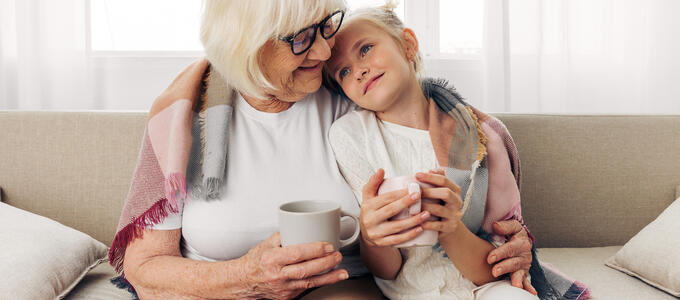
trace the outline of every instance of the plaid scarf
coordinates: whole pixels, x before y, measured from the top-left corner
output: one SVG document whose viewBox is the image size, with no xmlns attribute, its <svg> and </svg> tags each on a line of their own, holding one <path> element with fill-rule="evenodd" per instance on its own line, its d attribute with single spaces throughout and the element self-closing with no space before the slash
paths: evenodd
<svg viewBox="0 0 680 300">
<path fill-rule="evenodd" d="M 429 132 L 436 157 L 440 166 L 444 166 L 446 176 L 461 188 L 461 197 L 463 201 L 463 214 L 462 221 L 469 230 L 493 244 L 498 245 L 506 242 L 504 237 L 493 234 L 492 224 L 497 221 L 515 219 L 523 225 L 533 242 L 535 240 L 522 220 L 519 192 L 520 184 L 520 164 L 516 146 L 506 127 L 497 119 L 474 108 L 465 102 L 459 94 L 443 79 L 425 79 L 422 84 L 423 91 L 427 98 L 431 99 L 429 111 Z M 569 278 L 550 265 L 538 261 L 536 248 L 532 247 L 532 264 L 529 272 L 532 284 L 536 289 L 540 299 L 590 299 L 589 289 L 582 283 Z M 489 186 L 489 165 L 492 165 L 495 178 L 501 178 L 504 173 L 515 180 L 494 180 L 494 185 Z M 496 139 L 498 143 L 488 143 L 488 139 Z M 507 165 L 504 155 L 510 160 Z"/>
<path fill-rule="evenodd" d="M 136 293 L 123 274 L 123 261 L 125 250 L 131 241 L 142 236 L 142 230 L 161 222 L 172 212 L 177 213 L 180 202 L 187 200 L 187 181 L 193 199 L 217 199 L 225 182 L 229 126 L 233 110 L 233 102 L 236 94 L 215 70 L 208 69 L 205 73 L 200 95 L 194 99 L 179 99 L 170 95 L 156 99 L 149 113 L 135 170 L 113 242 L 109 252 L 109 262 L 120 275 L 111 281 L 119 287 Z M 462 219 L 466 226 L 483 238 L 498 243 L 502 238 L 488 233 L 494 220 L 516 219 L 522 223 L 519 200 L 510 203 L 486 201 L 488 178 L 486 138 L 481 126 L 489 126 L 502 138 L 510 160 L 518 191 L 520 182 L 519 161 L 515 145 L 505 127 L 500 121 L 471 107 L 451 88 L 444 81 L 425 80 L 422 88 L 439 108 L 431 105 L 430 133 L 437 158 L 442 166 L 448 166 L 445 174 L 463 189 L 465 214 Z M 581 284 L 556 273 L 537 261 L 535 248 L 533 248 L 534 259 L 529 273 L 541 299 L 587 299 L 587 289 Z M 484 211 L 495 211 L 491 215 Z M 195 64 L 188 69 L 199 67 Z"/>
</svg>

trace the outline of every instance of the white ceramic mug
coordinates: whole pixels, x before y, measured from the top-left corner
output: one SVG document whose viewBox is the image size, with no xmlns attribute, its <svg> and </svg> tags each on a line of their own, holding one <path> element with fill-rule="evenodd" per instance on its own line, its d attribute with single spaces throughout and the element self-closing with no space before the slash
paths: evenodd
<svg viewBox="0 0 680 300">
<path fill-rule="evenodd" d="M 360 230 L 358 219 L 354 216 L 342 211 L 339 204 L 330 201 L 304 200 L 285 203 L 279 207 L 279 227 L 281 242 L 282 246 L 287 246 L 321 241 L 331 243 L 337 250 L 352 244 L 357 240 Z M 354 219 L 355 226 L 355 230 L 353 234 L 350 238 L 344 240 L 340 239 L 340 223 L 342 217 L 349 217 Z"/>
<path fill-rule="evenodd" d="M 423 188 L 432 188 L 432 185 L 426 183 L 420 182 L 412 176 L 402 176 L 398 177 L 385 179 L 380 186 L 378 191 L 378 195 L 401 189 L 408 189 L 409 194 L 419 191 Z M 393 247 L 401 248 L 419 246 L 432 246 L 436 244 L 438 240 L 438 232 L 433 230 L 424 230 L 422 233 L 413 239 L 394 246 Z M 423 198 L 421 192 L 421 200 L 410 206 L 388 220 L 399 220 L 407 218 L 421 212 L 421 206 L 422 202 L 433 203 L 440 203 L 440 199 L 435 199 Z M 434 216 L 430 216 L 427 221 L 436 221 L 440 219 Z"/>
</svg>

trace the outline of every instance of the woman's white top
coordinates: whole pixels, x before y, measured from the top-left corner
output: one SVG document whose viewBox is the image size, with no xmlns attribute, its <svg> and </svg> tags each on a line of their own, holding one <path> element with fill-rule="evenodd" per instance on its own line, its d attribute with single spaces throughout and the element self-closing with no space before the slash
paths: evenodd
<svg viewBox="0 0 680 300">
<path fill-rule="evenodd" d="M 362 187 L 379 168 L 385 169 L 385 178 L 413 175 L 417 172 L 426 172 L 431 169 L 437 168 L 438 164 L 428 131 L 411 128 L 379 120 L 372 111 L 359 110 L 350 112 L 334 123 L 330 131 L 330 141 L 342 173 L 358 199 L 362 201 Z M 394 280 L 385 280 L 375 277 L 375 281 L 383 293 L 390 299 L 474 299 L 473 292 L 476 286 L 462 275 L 446 255 L 441 246 L 438 244 L 432 247 L 400 248 L 404 262 L 398 275 Z"/>
<path fill-rule="evenodd" d="M 355 107 L 352 103 L 321 88 L 318 92 L 310 94 L 285 111 L 278 113 L 267 113 L 256 110 L 239 95 L 236 100 L 230 127 L 226 182 L 219 200 L 206 200 L 188 198 L 179 214 L 172 214 L 152 228 L 158 230 L 182 228 L 181 251 L 183 256 L 191 259 L 211 261 L 235 259 L 244 255 L 252 248 L 278 231 L 278 207 L 285 202 L 301 200 L 327 200 L 339 203 L 343 210 L 355 216 L 360 215 L 358 203 L 340 173 L 328 139 L 328 133 L 333 122 Z M 341 267 L 346 268 L 352 276 L 368 273 L 358 254 L 358 243 L 343 252 L 344 257 Z M 342 224 L 342 236 L 347 237 L 352 234 L 354 227 L 352 219 L 344 218 L 348 222 Z"/>
</svg>

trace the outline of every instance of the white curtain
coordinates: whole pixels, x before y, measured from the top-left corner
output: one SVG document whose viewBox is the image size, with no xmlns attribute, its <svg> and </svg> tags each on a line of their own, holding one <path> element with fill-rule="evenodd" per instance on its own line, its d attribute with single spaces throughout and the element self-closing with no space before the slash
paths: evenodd
<svg viewBox="0 0 680 300">
<path fill-rule="evenodd" d="M 484 80 L 483 84 L 487 109 L 494 111 L 554 113 L 641 113 L 680 114 L 680 13 L 680 1 L 674 0 L 487 0 L 485 9 Z"/>
<path fill-rule="evenodd" d="M 96 103 L 95 86 L 86 52 L 86 35 L 85 0 L 0 0 L 0 109 L 95 109 L 102 108 Z"/>
<path fill-rule="evenodd" d="M 565 113 L 663 113 L 680 114 L 680 16 L 680 0 L 485 0 L 485 9 L 483 57 L 481 61 L 438 61 L 426 63 L 426 72 L 452 79 L 476 106 L 491 112 Z M 0 0 L 0 109 L 84 109 L 147 110 L 153 100 L 182 68 L 190 63 L 195 57 L 140 56 L 92 56 L 87 49 L 87 0 Z M 419 0 L 408 0 L 412 5 L 423 5 Z"/>
</svg>

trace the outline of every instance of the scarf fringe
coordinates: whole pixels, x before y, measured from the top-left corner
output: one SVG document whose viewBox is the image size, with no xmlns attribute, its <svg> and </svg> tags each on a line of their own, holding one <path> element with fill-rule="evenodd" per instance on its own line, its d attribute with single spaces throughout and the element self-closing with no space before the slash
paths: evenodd
<svg viewBox="0 0 680 300">
<path fill-rule="evenodd" d="M 124 275 L 121 275 L 110 279 L 110 282 L 116 286 L 117 288 L 124 289 L 131 293 L 132 294 L 134 298 L 132 299 L 137 300 L 139 300 L 139 297 L 134 288 L 127 280 Z"/>
<path fill-rule="evenodd" d="M 574 284 L 578 286 L 579 288 L 583 290 L 583 291 L 579 297 L 578 296 L 577 300 L 581 300 L 590 299 L 591 297 L 590 290 L 584 283 L 577 281 L 576 280 Z"/>
<path fill-rule="evenodd" d="M 178 172 L 174 172 L 176 173 L 171 173 L 165 181 L 165 196 L 169 201 L 170 206 L 174 212 L 178 212 L 179 206 L 179 201 L 185 201 L 187 195 L 186 190 L 186 183 L 185 176 Z M 177 192 L 179 195 L 179 200 L 178 197 Z"/>
<path fill-rule="evenodd" d="M 219 197 L 219 187 L 221 186 L 221 182 L 220 178 L 213 177 L 209 177 L 204 179 L 205 199 L 215 199 Z"/>
<path fill-rule="evenodd" d="M 108 254 L 109 258 L 109 264 L 113 266 L 117 273 L 123 274 L 123 263 L 125 251 L 129 243 L 138 238 L 142 237 L 144 229 L 159 223 L 167 217 L 169 212 L 178 213 L 178 210 L 173 209 L 166 198 L 163 198 L 155 203 L 153 206 L 118 232 L 114 238 Z"/>
<path fill-rule="evenodd" d="M 479 145 L 476 160 L 481 160 L 487 155 L 487 151 L 486 146 L 488 139 L 486 135 L 483 131 L 479 122 L 479 119 L 470 106 L 465 106 L 466 109 L 473 119 L 477 130 L 477 132 L 479 139 Z"/>
<path fill-rule="evenodd" d="M 547 279 L 543 270 L 538 260 L 537 255 L 537 251 L 534 244 L 531 251 L 532 253 L 532 260 L 529 272 L 531 277 L 531 283 L 538 293 L 538 297 L 542 300 L 558 300 L 562 299 Z"/>
<path fill-rule="evenodd" d="M 591 298 L 590 291 L 584 284 L 578 281 L 574 281 L 574 282 L 567 292 L 565 293 L 564 297 L 565 299 L 574 300 L 582 300 L 589 299 Z"/>
</svg>

